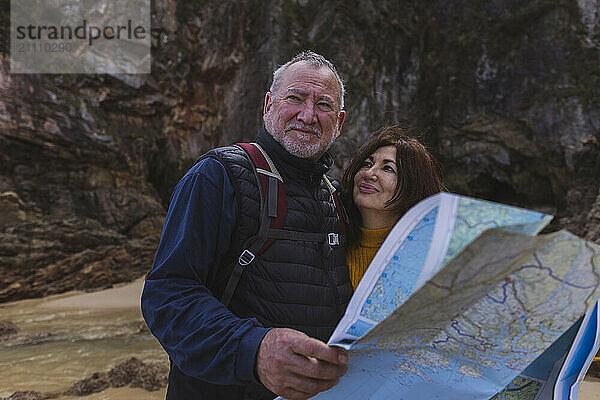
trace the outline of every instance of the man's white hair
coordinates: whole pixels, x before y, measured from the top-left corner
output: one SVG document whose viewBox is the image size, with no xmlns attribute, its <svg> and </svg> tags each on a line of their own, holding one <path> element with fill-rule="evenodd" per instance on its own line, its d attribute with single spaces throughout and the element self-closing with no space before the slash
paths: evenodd
<svg viewBox="0 0 600 400">
<path fill-rule="evenodd" d="M 275 93 L 279 86 L 282 75 L 289 66 L 298 62 L 305 62 L 314 67 L 319 68 L 324 66 L 330 69 L 333 73 L 338 83 L 339 89 L 339 93 L 338 102 L 340 106 L 340 110 L 344 110 L 344 102 L 345 90 L 343 82 L 335 67 L 331 62 L 321 55 L 309 50 L 298 53 L 294 58 L 293 58 L 274 71 L 273 76 L 273 80 L 269 90 L 273 94 Z"/>
</svg>

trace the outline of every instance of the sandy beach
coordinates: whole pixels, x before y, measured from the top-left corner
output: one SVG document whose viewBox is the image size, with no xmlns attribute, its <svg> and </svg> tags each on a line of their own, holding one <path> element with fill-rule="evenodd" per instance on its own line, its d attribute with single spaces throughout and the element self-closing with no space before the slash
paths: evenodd
<svg viewBox="0 0 600 400">
<path fill-rule="evenodd" d="M 165 398 L 166 394 L 166 388 L 159 390 L 150 392 L 139 388 L 124 387 L 122 388 L 109 388 L 97 393 L 84 396 L 77 396 L 60 397 L 55 400 L 161 400 Z"/>
<path fill-rule="evenodd" d="M 142 277 L 130 283 L 101 291 L 77 294 L 77 292 L 71 292 L 66 296 L 63 295 L 58 298 L 53 296 L 51 300 L 42 302 L 39 306 L 44 307 L 58 309 L 62 308 L 67 309 L 114 308 L 140 308 L 141 293 L 143 288 L 144 278 Z"/>
<path fill-rule="evenodd" d="M 588 377 L 582 384 L 578 396 L 578 400 L 600 400 L 600 379 L 596 378 Z"/>
<path fill-rule="evenodd" d="M 76 382 L 89 377 L 96 372 L 105 373 L 114 367 L 134 357 L 144 362 L 158 363 L 168 367 L 167 356 L 152 336 L 141 328 L 143 324 L 139 303 L 144 280 L 140 278 L 133 282 L 94 292 L 73 291 L 43 298 L 21 300 L 0 305 L 2 318 L 12 321 L 18 328 L 23 344 L 0 347 L 0 399 L 9 396 L 14 392 L 32 390 L 44 393 L 54 393 L 63 392 Z M 110 388 L 82 398 L 88 400 L 164 400 L 166 388 L 154 391 L 148 391 L 141 388 L 126 387 Z M 70 395 L 63 400 L 78 398 Z M 32 344 L 26 343 L 32 339 Z"/>
</svg>

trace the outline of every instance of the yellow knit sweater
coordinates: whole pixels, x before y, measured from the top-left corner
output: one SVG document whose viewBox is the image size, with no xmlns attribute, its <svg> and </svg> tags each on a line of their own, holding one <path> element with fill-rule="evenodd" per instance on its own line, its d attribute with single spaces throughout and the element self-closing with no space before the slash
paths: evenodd
<svg viewBox="0 0 600 400">
<path fill-rule="evenodd" d="M 371 229 L 361 228 L 361 235 L 359 243 L 357 247 L 348 248 L 346 252 L 346 258 L 349 268 L 351 281 L 354 289 L 357 287 L 373 258 L 392 228 L 391 226 L 387 228 Z"/>
</svg>

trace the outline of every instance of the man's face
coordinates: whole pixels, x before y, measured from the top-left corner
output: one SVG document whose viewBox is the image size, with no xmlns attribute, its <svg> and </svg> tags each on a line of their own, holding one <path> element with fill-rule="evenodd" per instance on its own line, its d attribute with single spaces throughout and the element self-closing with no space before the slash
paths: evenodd
<svg viewBox="0 0 600 400">
<path fill-rule="evenodd" d="M 345 116 L 345 111 L 340 111 L 339 98 L 339 87 L 334 74 L 329 68 L 325 67 L 316 68 L 304 62 L 298 62 L 289 66 L 282 75 L 279 86 L 275 93 L 266 92 L 263 119 L 267 130 L 287 151 L 298 157 L 314 160 L 318 160 L 323 153 L 328 150 L 341 131 Z"/>
</svg>

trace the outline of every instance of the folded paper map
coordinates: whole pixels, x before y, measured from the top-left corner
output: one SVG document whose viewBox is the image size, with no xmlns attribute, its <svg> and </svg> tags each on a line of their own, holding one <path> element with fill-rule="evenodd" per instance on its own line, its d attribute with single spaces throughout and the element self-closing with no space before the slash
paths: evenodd
<svg viewBox="0 0 600 400">
<path fill-rule="evenodd" d="M 428 400 L 549 399 L 575 399 L 578 385 L 599 345 L 597 301 L 600 296 L 600 246 L 584 240 L 566 231 L 537 235 L 551 221 L 552 215 L 441 192 L 424 200 L 407 212 L 393 229 L 370 265 L 328 344 L 348 348 L 350 359 L 348 372 L 335 387 L 314 397 L 318 399 Z"/>
</svg>

